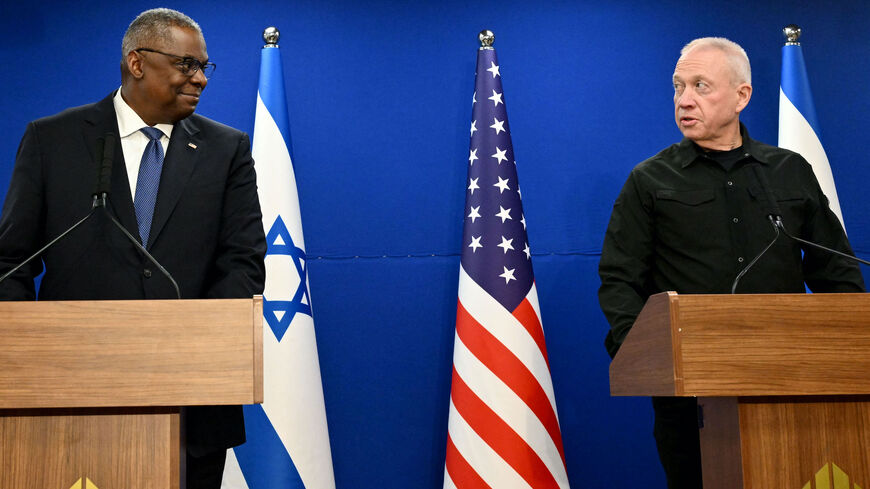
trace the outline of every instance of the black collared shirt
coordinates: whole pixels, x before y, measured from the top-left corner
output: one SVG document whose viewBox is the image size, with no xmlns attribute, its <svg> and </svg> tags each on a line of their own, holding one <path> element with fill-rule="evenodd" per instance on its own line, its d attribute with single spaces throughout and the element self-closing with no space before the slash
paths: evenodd
<svg viewBox="0 0 870 489">
<path fill-rule="evenodd" d="M 680 293 L 730 293 L 735 276 L 775 237 L 775 231 L 766 216 L 769 207 L 753 169 L 757 164 L 766 175 L 782 213 L 783 223 L 790 234 L 851 254 L 851 249 L 838 218 L 830 209 L 810 166 L 799 154 L 752 140 L 741 123 L 744 156 L 726 170 L 687 138 L 634 167 L 616 201 L 604 240 L 599 268 L 601 283 L 599 294 L 600 305 L 612 328 L 604 342 L 611 356 L 615 353 L 648 297 L 658 292 L 673 291 Z M 799 243 L 782 236 L 739 282 L 736 293 L 800 293 L 805 291 L 805 282 L 813 292 L 864 292 L 864 282 L 857 264 L 812 248 L 803 249 Z"/>
</svg>

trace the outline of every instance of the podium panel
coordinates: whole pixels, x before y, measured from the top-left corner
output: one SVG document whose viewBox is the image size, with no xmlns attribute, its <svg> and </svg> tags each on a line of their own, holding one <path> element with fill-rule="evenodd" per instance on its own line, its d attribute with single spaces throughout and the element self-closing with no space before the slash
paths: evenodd
<svg viewBox="0 0 870 489">
<path fill-rule="evenodd" d="M 0 351 L 0 489 L 184 489 L 183 406 L 253 404 L 263 401 L 263 365 L 262 296 L 251 299 L 204 300 L 0 302 L 0 337 L 4 343 Z"/>
<path fill-rule="evenodd" d="M 804 294 L 684 295 L 668 292 L 650 297 L 610 366 L 611 395 L 699 397 L 704 489 L 870 489 L 870 294 Z"/>
<path fill-rule="evenodd" d="M 183 459 L 179 440 L 180 420 L 179 408 L 148 408 L 144 409 L 9 410 L 0 412 L 0 489 L 44 488 L 49 489 L 70 489 L 81 479 L 81 489 L 88 487 L 102 489 L 128 488 L 147 489 L 183 489 L 180 472 Z"/>
<path fill-rule="evenodd" d="M 870 487 L 870 453 L 866 449 L 870 444 L 870 396 L 816 397 L 796 397 L 700 398 L 699 404 L 703 413 L 703 426 L 700 430 L 704 481 L 704 489 L 792 488 L 797 489 L 854 489 Z"/>
</svg>

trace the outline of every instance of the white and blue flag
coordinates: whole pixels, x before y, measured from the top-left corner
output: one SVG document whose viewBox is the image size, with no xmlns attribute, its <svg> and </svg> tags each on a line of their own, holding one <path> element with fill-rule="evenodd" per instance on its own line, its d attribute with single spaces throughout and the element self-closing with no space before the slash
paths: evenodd
<svg viewBox="0 0 870 489">
<path fill-rule="evenodd" d="M 264 322 L 264 404 L 244 407 L 247 443 L 228 451 L 222 488 L 230 489 L 334 489 L 335 485 L 308 283 L 305 250 L 294 169 L 291 161 L 289 124 L 280 53 L 277 44 L 264 46 L 262 52 L 252 151 L 256 165 L 258 189 L 268 247 L 266 258 L 266 281 L 263 306 Z"/>
<path fill-rule="evenodd" d="M 782 66 L 780 100 L 778 146 L 794 151 L 802 155 L 811 165 L 822 190 L 829 200 L 831 210 L 836 214 L 840 221 L 844 225 L 842 214 L 831 168 L 820 139 L 819 125 L 814 106 L 804 60 L 800 44 L 796 41 L 789 41 L 782 47 Z"/>
</svg>

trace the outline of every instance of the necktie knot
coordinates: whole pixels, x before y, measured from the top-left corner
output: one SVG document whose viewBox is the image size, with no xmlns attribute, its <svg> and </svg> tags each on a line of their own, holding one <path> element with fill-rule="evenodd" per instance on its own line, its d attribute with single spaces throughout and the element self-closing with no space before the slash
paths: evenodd
<svg viewBox="0 0 870 489">
<path fill-rule="evenodd" d="M 155 141 L 159 141 L 162 136 L 163 136 L 163 132 L 159 129 L 154 127 L 144 127 L 139 131 L 142 131 L 150 140 Z"/>
</svg>

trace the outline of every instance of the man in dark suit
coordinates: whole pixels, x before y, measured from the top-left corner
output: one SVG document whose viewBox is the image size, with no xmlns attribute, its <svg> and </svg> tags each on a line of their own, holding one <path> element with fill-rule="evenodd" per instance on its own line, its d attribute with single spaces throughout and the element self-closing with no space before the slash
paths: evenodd
<svg viewBox="0 0 870 489">
<path fill-rule="evenodd" d="M 114 141 L 109 210 L 174 277 L 184 298 L 245 298 L 263 292 L 265 276 L 264 257 L 266 249 L 249 138 L 243 133 L 193 113 L 214 65 L 209 63 L 201 28 L 185 14 L 167 9 L 155 9 L 141 13 L 129 26 L 123 40 L 122 87 L 98 103 L 70 109 L 29 124 L 20 145 L 12 178 L 0 220 L 0 274 L 7 271 L 89 212 L 105 140 Z M 45 268 L 39 291 L 39 300 L 165 299 L 177 296 L 171 284 L 102 213 L 98 213 L 32 263 L 0 283 L 0 300 L 31 300 L 36 297 L 34 278 Z M 190 408 L 187 413 L 187 487 L 220 488 L 226 449 L 245 442 L 241 406 Z"/>
</svg>

